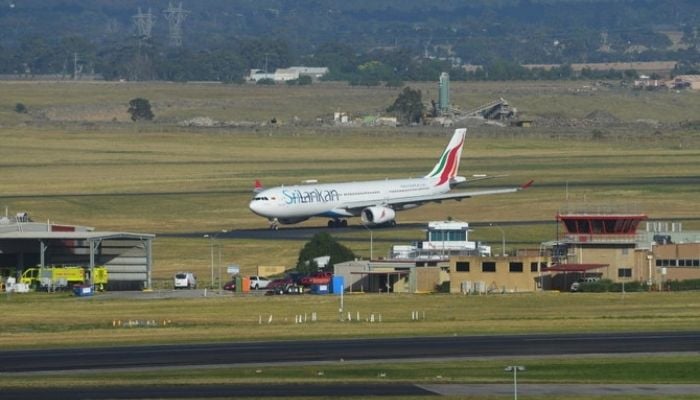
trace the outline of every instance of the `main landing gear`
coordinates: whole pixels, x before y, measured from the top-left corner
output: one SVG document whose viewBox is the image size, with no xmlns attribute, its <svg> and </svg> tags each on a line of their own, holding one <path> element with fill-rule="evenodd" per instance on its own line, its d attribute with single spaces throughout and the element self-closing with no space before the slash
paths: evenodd
<svg viewBox="0 0 700 400">
<path fill-rule="evenodd" d="M 333 219 L 334 220 L 329 220 L 327 226 L 330 228 L 336 228 L 347 227 L 348 225 L 347 220 L 343 220 Z"/>
</svg>

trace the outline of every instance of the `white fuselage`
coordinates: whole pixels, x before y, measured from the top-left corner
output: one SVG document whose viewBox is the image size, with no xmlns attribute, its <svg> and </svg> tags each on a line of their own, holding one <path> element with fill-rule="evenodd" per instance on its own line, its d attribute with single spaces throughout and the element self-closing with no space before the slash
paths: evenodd
<svg viewBox="0 0 700 400">
<path fill-rule="evenodd" d="M 358 216 L 362 208 L 372 206 L 379 206 L 392 203 L 398 200 L 405 200 L 409 202 L 411 198 L 446 193 L 451 189 L 448 183 L 436 187 L 437 180 L 426 178 L 413 178 L 327 184 L 313 184 L 275 187 L 256 194 L 250 205 L 250 209 L 256 214 L 271 219 L 287 220 L 304 219 L 316 216 L 325 216 L 331 218 L 342 218 Z"/>
</svg>

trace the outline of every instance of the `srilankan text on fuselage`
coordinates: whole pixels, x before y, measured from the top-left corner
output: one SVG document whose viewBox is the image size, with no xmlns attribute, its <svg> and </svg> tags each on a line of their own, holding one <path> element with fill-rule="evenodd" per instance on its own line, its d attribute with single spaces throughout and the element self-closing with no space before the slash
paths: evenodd
<svg viewBox="0 0 700 400">
<path fill-rule="evenodd" d="M 289 189 L 283 189 L 282 192 L 285 203 L 289 205 L 292 204 L 321 203 L 337 202 L 340 201 L 340 195 L 338 191 L 333 189 L 327 190 L 320 190 L 315 188 L 311 190 Z"/>
</svg>

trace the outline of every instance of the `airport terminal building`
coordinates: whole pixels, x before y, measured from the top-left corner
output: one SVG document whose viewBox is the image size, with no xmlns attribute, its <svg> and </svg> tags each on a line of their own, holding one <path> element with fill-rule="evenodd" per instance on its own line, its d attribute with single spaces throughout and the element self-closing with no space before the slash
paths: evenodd
<svg viewBox="0 0 700 400">
<path fill-rule="evenodd" d="M 514 256 L 488 257 L 455 257 L 450 259 L 450 293 L 504 293 L 543 290 L 570 291 L 574 282 L 589 279 L 605 279 L 617 283 L 642 283 L 652 290 L 666 290 L 666 283 L 673 280 L 700 279 L 700 232 L 684 232 L 681 223 L 648 222 L 646 215 L 638 213 L 614 213 L 578 211 L 558 214 L 557 219 L 562 229 L 562 236 L 550 242 L 542 243 L 539 249 L 517 251 Z"/>
</svg>

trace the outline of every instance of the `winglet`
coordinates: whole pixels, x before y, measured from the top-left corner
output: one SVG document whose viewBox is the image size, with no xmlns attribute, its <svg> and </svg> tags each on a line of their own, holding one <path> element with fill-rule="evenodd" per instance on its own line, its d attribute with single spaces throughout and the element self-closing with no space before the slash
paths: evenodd
<svg viewBox="0 0 700 400">
<path fill-rule="evenodd" d="M 253 192 L 256 193 L 258 193 L 264 190 L 264 188 L 262 184 L 259 180 L 256 179 L 254 184 L 254 188 Z"/>
<path fill-rule="evenodd" d="M 531 180 L 526 183 L 520 186 L 520 190 L 524 190 L 530 187 L 534 182 L 534 180 Z"/>
</svg>

